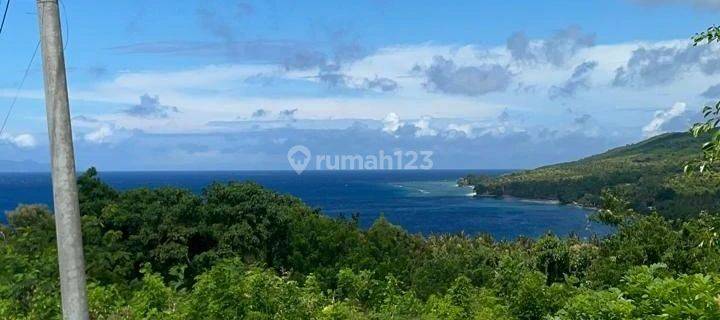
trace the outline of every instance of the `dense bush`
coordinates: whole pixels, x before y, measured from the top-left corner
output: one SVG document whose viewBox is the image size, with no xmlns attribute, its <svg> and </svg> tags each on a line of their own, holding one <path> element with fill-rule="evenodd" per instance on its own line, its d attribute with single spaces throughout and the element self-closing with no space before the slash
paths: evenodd
<svg viewBox="0 0 720 320">
<path fill-rule="evenodd" d="M 522 238 L 498 243 L 487 236 L 447 235 L 424 237 L 410 234 L 381 218 L 368 231 L 359 229 L 355 220 L 331 219 L 291 197 L 280 195 L 251 183 L 212 184 L 200 195 L 174 188 L 116 191 L 101 182 L 92 169 L 79 178 L 92 319 L 468 319 L 720 319 L 720 252 L 715 231 L 720 227 L 720 217 L 709 214 L 674 222 L 657 215 L 640 215 L 629 212 L 618 214 L 616 233 L 603 239 L 564 238 L 549 234 L 534 240 Z M 0 319 L 60 319 L 58 280 L 53 215 L 42 206 L 21 206 L 8 214 L 8 225 L 0 227 Z"/>
<path fill-rule="evenodd" d="M 687 133 L 669 133 L 654 137 L 635 144 L 617 148 L 604 153 L 576 161 L 546 166 L 531 170 L 516 172 L 495 177 L 481 176 L 469 176 L 461 180 L 462 184 L 473 185 L 478 195 L 503 196 L 507 195 L 525 198 L 557 200 L 563 203 L 575 203 L 586 206 L 597 207 L 602 206 L 602 192 L 609 191 L 626 199 L 634 210 L 645 213 L 657 212 L 668 218 L 680 218 L 696 215 L 703 210 L 720 210 L 720 181 L 718 173 L 687 175 L 683 173 L 682 164 L 698 159 L 702 155 L 701 146 L 710 134 L 694 137 Z"/>
</svg>

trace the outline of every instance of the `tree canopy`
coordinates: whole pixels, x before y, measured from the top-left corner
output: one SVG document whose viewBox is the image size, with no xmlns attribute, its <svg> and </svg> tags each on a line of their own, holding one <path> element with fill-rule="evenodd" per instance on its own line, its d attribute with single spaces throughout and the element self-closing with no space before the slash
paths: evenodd
<svg viewBox="0 0 720 320">
<path fill-rule="evenodd" d="M 439 235 L 424 237 L 411 234 L 381 218 L 365 231 L 352 219 L 331 219 L 290 196 L 280 195 L 253 183 L 210 184 L 200 195 L 177 188 L 114 190 L 99 179 L 95 170 L 88 170 L 79 180 L 92 319 L 418 319 L 630 319 L 655 317 L 713 319 L 720 316 L 720 253 L 715 234 L 708 231 L 720 227 L 720 218 L 706 214 L 685 221 L 667 220 L 661 216 L 628 214 L 617 222 L 617 231 L 606 238 L 581 239 L 548 234 L 540 238 L 498 242 L 486 235 Z M 53 216 L 45 206 L 21 206 L 8 214 L 8 225 L 0 227 L 0 319 L 60 319 L 58 280 Z"/>
</svg>

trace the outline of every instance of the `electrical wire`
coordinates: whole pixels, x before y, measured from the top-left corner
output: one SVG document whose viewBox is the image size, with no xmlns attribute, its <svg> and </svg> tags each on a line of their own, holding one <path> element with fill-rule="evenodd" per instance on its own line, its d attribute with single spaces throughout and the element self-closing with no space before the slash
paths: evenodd
<svg viewBox="0 0 720 320">
<path fill-rule="evenodd" d="M 2 32 L 6 19 L 10 3 L 10 0 L 7 0 L 3 15 L 2 20 L 0 23 L 0 35 Z"/>
<path fill-rule="evenodd" d="M 3 122 L 1 127 L 0 125 L 0 136 L 2 136 L 8 120 L 10 116 L 17 101 L 20 91 L 22 88 L 29 73 L 30 68 L 31 68 L 37 54 L 38 50 L 40 46 L 40 41 L 38 40 L 33 53 L 29 62 L 26 68 L 20 84 L 17 89 L 9 108 L 5 116 Z"/>
<path fill-rule="evenodd" d="M 38 40 L 32 55 L 24 72 L 23 76 L 10 105 L 6 114 L 0 127 L 0 136 L 1 138 L 5 128 L 16 103 L 20 92 L 28 76 L 30 70 L 33 64 L 42 41 Z M 65 13 L 65 8 L 64 4 L 62 0 L 58 1 L 62 7 L 63 11 L 63 15 L 65 22 L 66 36 L 63 51 L 67 48 L 69 41 L 69 31 L 67 15 Z M 4 24 L 10 0 L 8 0 L 6 6 L 2 21 L 0 24 L 0 33 Z M 41 13 L 41 20 L 43 15 Z M 42 19 L 41 24 L 42 26 Z"/>
</svg>

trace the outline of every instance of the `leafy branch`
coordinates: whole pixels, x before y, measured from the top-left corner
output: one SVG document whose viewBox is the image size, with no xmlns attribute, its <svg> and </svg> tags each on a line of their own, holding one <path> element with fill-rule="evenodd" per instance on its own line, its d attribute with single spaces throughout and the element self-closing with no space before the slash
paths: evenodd
<svg viewBox="0 0 720 320">
<path fill-rule="evenodd" d="M 717 130 L 720 122 L 720 101 L 713 106 L 706 105 L 702 111 L 705 121 L 693 125 L 690 132 L 695 138 L 705 134 L 710 134 L 710 139 L 702 145 L 703 159 L 697 161 L 691 162 L 685 165 L 684 170 L 687 174 L 697 170 L 701 173 L 708 171 L 712 171 L 712 167 L 720 158 L 720 131 Z M 695 34 L 692 38 L 694 47 L 705 42 L 705 44 L 709 44 L 715 42 L 720 42 L 720 27 L 712 26 L 705 31 Z"/>
<path fill-rule="evenodd" d="M 702 145 L 703 158 L 704 159 L 687 164 L 684 169 L 685 173 L 690 173 L 696 169 L 701 173 L 705 172 L 713 166 L 720 158 L 720 130 L 717 130 L 718 126 L 720 123 L 720 101 L 713 106 L 705 106 L 702 111 L 705 121 L 705 122 L 695 123 L 689 132 L 695 137 L 698 137 L 705 134 L 710 134 L 710 139 Z"/>
<path fill-rule="evenodd" d="M 700 44 L 705 40 L 707 44 L 720 41 L 720 27 L 715 26 L 711 26 L 705 31 L 695 34 L 692 38 L 693 42 L 695 47 Z"/>
</svg>

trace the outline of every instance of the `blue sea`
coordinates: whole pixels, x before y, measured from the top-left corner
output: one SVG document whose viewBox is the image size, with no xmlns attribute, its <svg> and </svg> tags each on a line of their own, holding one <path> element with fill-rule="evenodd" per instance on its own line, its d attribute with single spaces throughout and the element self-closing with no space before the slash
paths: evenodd
<svg viewBox="0 0 720 320">
<path fill-rule="evenodd" d="M 307 171 L 299 175 L 292 171 L 170 172 L 100 172 L 101 179 L 114 187 L 122 190 L 139 187 L 155 188 L 165 186 L 181 187 L 198 192 L 213 181 L 253 181 L 273 190 L 298 197 L 311 206 L 319 208 L 327 215 L 348 217 L 358 212 L 361 226 L 367 228 L 381 215 L 412 233 L 420 233 L 424 235 L 443 233 L 490 234 L 497 239 L 513 239 L 519 236 L 537 237 L 549 231 L 564 236 L 574 233 L 586 237 L 595 234 L 603 235 L 611 231 L 608 227 L 592 223 L 588 220 L 589 210 L 551 203 L 510 198 L 472 197 L 472 188 L 456 186 L 457 179 L 470 173 L 496 175 L 507 171 L 485 170 L 431 170 L 399 171 Z M 52 200 L 50 175 L 46 173 L 0 173 L 0 212 L 11 210 L 19 204 L 43 203 L 50 205 Z"/>
</svg>

